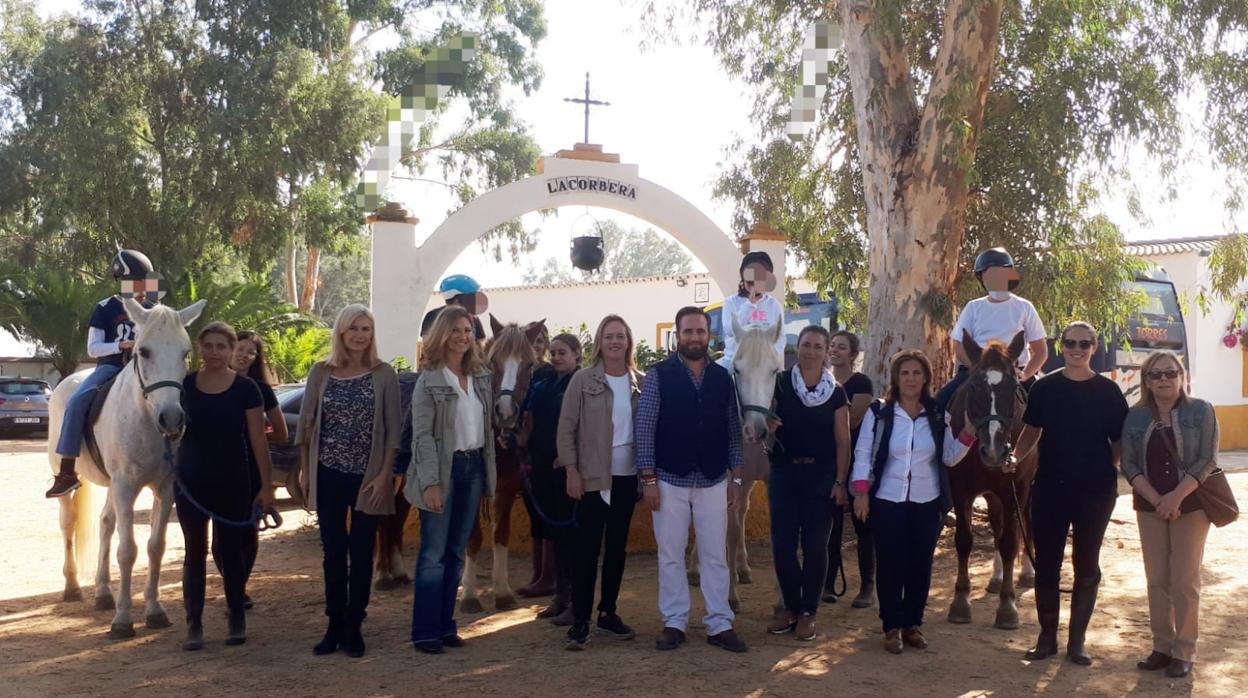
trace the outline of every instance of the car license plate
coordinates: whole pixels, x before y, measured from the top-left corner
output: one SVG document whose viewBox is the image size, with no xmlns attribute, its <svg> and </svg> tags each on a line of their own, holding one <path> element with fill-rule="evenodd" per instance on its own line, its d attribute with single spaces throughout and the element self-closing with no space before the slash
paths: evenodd
<svg viewBox="0 0 1248 698">
<path fill-rule="evenodd" d="M 38 424 L 42 421 L 37 417 L 18 417 L 13 420 L 15 424 Z"/>
</svg>

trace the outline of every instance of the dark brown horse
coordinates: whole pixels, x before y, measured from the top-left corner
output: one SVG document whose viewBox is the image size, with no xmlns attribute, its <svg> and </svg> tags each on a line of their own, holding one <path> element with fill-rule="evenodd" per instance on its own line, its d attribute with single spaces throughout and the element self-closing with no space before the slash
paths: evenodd
<svg viewBox="0 0 1248 698">
<path fill-rule="evenodd" d="M 982 348 L 964 331 L 962 344 L 973 367 L 970 376 L 954 395 L 950 406 L 951 430 L 955 435 L 962 430 L 964 419 L 970 419 L 977 436 L 977 444 L 957 467 L 950 470 L 952 494 L 956 516 L 956 544 L 959 568 L 954 597 L 948 613 L 949 622 L 971 623 L 970 588 L 968 561 L 973 547 L 972 506 L 976 497 L 983 495 L 988 503 L 989 520 L 994 535 L 998 564 L 987 590 L 1000 592 L 995 627 L 1014 630 L 1020 626 L 1012 570 L 1022 542 L 1029 526 L 1028 507 L 1031 485 L 1038 463 L 1036 449 L 1015 466 L 1012 473 L 1002 468 L 1012 457 L 1013 446 L 1021 433 L 1026 395 L 1016 376 L 1015 365 L 1025 345 L 1023 332 L 1019 332 L 1008 346 L 995 340 Z M 1020 587 L 1033 586 L 1035 573 L 1025 561 Z"/>
<path fill-rule="evenodd" d="M 508 551 L 512 509 L 523 486 L 521 465 L 514 435 L 517 429 L 521 404 L 527 392 L 535 363 L 532 345 L 534 339 L 546 331 L 543 320 L 527 324 L 522 328 L 514 322 L 504 325 L 491 315 L 492 337 L 487 344 L 487 360 L 492 373 L 494 412 L 494 430 L 497 480 L 493 499 L 482 498 L 481 513 L 474 525 L 467 550 L 462 580 L 463 590 L 461 610 L 466 613 L 481 612 L 483 608 L 477 593 L 476 577 L 478 556 L 484 541 L 482 519 L 491 523 L 493 536 L 492 573 L 496 610 L 510 610 L 518 607 L 508 576 Z"/>
</svg>

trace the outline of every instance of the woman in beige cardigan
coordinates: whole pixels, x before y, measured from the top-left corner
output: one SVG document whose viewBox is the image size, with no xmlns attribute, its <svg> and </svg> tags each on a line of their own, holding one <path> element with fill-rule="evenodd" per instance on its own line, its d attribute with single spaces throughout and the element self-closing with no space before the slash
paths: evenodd
<svg viewBox="0 0 1248 698">
<path fill-rule="evenodd" d="M 366 652 L 361 630 L 369 599 L 377 515 L 393 514 L 397 479 L 391 467 L 402 436 L 398 383 L 394 369 L 379 359 L 374 339 L 374 318 L 365 306 L 354 304 L 341 309 L 335 322 L 329 358 L 316 363 L 308 375 L 296 437 L 303 481 L 306 485 L 305 500 L 317 513 L 324 555 L 325 613 L 329 619 L 325 636 L 314 648 L 315 655 L 331 654 L 341 647 L 348 656 L 359 657 Z M 347 529 L 348 512 L 352 525 Z"/>
</svg>

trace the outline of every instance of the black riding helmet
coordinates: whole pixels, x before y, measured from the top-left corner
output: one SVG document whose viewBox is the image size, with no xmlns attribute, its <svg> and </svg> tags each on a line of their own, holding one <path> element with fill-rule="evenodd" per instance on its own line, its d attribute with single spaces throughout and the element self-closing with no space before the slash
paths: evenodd
<svg viewBox="0 0 1248 698">
<path fill-rule="evenodd" d="M 985 271 L 993 267 L 1015 268 L 1014 260 L 1004 247 L 995 247 L 980 252 L 975 259 L 974 272 L 983 287 L 982 275 Z M 1013 278 L 1008 281 L 1008 290 L 1013 291 L 1019 284 L 1019 279 Z"/>
<path fill-rule="evenodd" d="M 111 262 L 110 269 L 113 277 L 118 280 L 144 280 L 149 273 L 154 271 L 153 265 L 147 256 L 143 253 L 135 250 L 121 249 L 116 254 Z"/>
</svg>

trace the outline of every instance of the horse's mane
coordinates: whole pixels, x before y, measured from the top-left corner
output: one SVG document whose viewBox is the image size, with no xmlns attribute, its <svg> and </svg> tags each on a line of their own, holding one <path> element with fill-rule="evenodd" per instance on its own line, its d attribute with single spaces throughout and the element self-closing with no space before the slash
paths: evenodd
<svg viewBox="0 0 1248 698">
<path fill-rule="evenodd" d="M 535 360 L 531 344 L 523 331 L 516 323 L 507 323 L 500 332 L 492 337 L 486 346 L 487 360 L 493 365 L 496 359 L 516 358 L 523 363 L 532 364 Z"/>
<path fill-rule="evenodd" d="M 1007 344 L 998 340 L 994 339 L 988 341 L 986 345 L 982 347 L 982 352 L 979 360 L 973 369 L 978 369 L 1009 368 L 1012 362 L 1009 356 L 1009 348 Z"/>
<path fill-rule="evenodd" d="M 747 366 L 760 366 L 775 367 L 782 363 L 782 359 L 777 355 L 772 327 L 757 327 L 748 329 L 740 335 L 734 360 L 742 359 Z"/>
</svg>

